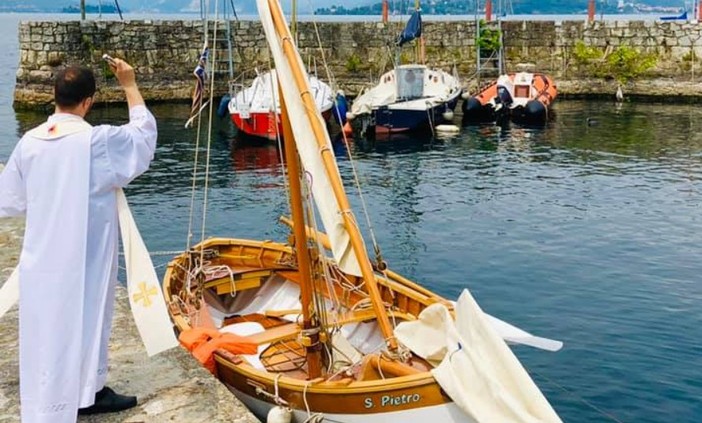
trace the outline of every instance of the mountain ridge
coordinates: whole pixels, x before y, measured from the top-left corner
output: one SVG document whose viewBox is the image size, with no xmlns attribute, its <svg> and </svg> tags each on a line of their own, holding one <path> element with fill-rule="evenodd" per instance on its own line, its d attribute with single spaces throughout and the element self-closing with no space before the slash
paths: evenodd
<svg viewBox="0 0 702 423">
<path fill-rule="evenodd" d="M 378 14 L 380 9 L 380 0 L 317 0 L 316 5 L 311 0 L 299 3 L 299 13 L 311 13 L 315 11 L 320 14 Z M 516 14 L 551 13 L 562 14 L 579 13 L 587 9 L 588 0 L 578 0 L 566 2 L 559 0 L 512 0 L 504 3 L 511 4 L 511 8 L 507 12 Z M 181 13 L 186 12 L 197 13 L 200 9 L 200 0 L 119 0 L 120 7 L 125 11 L 133 13 Z M 79 6 L 79 0 L 1 0 L 0 12 L 59 12 L 65 8 Z M 439 14 L 474 13 L 474 1 L 456 0 L 429 0 L 422 2 L 422 9 L 425 14 Z M 668 7 L 672 9 L 692 8 L 691 0 L 647 0 L 625 1 L 620 2 L 628 8 L 638 5 L 645 7 Z M 256 14 L 256 0 L 234 0 L 233 3 L 238 14 Z M 414 1 L 390 0 L 391 7 L 395 7 L 394 13 L 404 13 L 413 7 Z M 98 7 L 100 5 L 114 5 L 113 0 L 86 0 L 86 5 Z M 619 9 L 615 2 L 606 2 L 605 9 L 597 12 L 616 13 Z M 291 0 L 283 0 L 282 3 L 284 10 L 289 11 Z M 345 13 L 329 13 L 333 10 Z M 493 0 L 494 6 L 498 2 Z"/>
</svg>

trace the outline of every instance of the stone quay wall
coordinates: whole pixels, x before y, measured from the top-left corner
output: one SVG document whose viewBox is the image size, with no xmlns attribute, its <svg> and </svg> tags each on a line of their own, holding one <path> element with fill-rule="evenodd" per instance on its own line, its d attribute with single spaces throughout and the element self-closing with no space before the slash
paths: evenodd
<svg viewBox="0 0 702 423">
<path fill-rule="evenodd" d="M 40 22 L 22 22 L 19 27 L 20 61 L 16 78 L 15 107 L 35 107 L 50 104 L 53 74 L 61 66 L 72 63 L 87 64 L 96 71 L 99 87 L 98 102 L 122 101 L 123 97 L 110 70 L 100 58 L 103 53 L 124 58 L 135 66 L 144 96 L 147 100 L 189 100 L 194 84 L 193 71 L 205 38 L 204 24 L 199 21 L 154 21 L 112 22 L 100 21 Z M 532 63 L 538 71 L 549 73 L 555 78 L 561 94 L 592 94 L 614 93 L 616 81 L 601 75 L 595 78 L 591 71 L 577 65 L 575 46 L 580 42 L 608 55 L 621 46 L 627 46 L 656 57 L 656 66 L 626 86 L 625 91 L 638 95 L 702 97 L 701 70 L 698 61 L 702 56 L 702 24 L 687 22 L 639 21 L 504 21 L 502 25 L 507 70 L 515 70 L 520 63 Z M 353 95 L 376 79 L 383 70 L 390 69 L 396 53 L 392 42 L 403 26 L 399 23 L 384 24 L 371 22 L 319 23 L 303 22 L 298 25 L 298 46 L 304 61 L 323 78 L 327 79 L 327 67 L 333 76 L 336 86 Z M 451 70 L 454 66 L 469 88 L 476 74 L 476 23 L 472 21 L 430 22 L 424 24 L 426 64 Z M 260 23 L 252 21 L 222 21 L 217 26 L 217 39 L 226 38 L 228 25 L 233 47 L 232 57 L 236 82 L 248 82 L 255 74 L 253 69 L 266 70 L 272 65 Z M 215 90 L 218 95 L 228 91 L 228 59 L 227 42 L 210 43 L 218 48 L 209 59 L 217 66 Z M 406 45 L 399 55 L 403 62 L 414 60 L 414 49 Z M 209 24 L 209 38 L 214 39 L 214 25 Z"/>
</svg>

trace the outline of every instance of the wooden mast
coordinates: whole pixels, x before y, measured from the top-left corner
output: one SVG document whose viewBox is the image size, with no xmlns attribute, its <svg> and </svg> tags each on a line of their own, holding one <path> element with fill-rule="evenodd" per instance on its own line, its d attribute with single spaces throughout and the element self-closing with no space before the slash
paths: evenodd
<svg viewBox="0 0 702 423">
<path fill-rule="evenodd" d="M 290 201 L 292 218 L 294 222 L 304 222 L 304 213 L 300 178 L 301 172 L 293 134 L 282 93 L 279 88 L 279 101 L 281 109 L 285 157 L 287 165 L 290 188 Z M 312 321 L 312 296 L 313 278 L 311 273 L 310 260 L 306 231 L 304 225 L 299 228 L 297 224 L 293 228 L 295 243 L 294 248 L 296 252 L 299 273 L 301 277 L 300 290 L 300 298 L 302 307 L 303 329 L 309 331 L 315 328 L 319 329 L 318 323 Z M 308 367 L 308 375 L 311 380 L 321 375 L 321 354 L 319 332 L 303 335 L 303 344 L 306 350 Z"/>
<path fill-rule="evenodd" d="M 415 46 L 416 52 L 415 50 L 416 58 L 417 62 L 424 64 L 425 60 L 424 59 L 424 41 L 423 34 L 421 34 L 416 41 Z M 420 0 L 415 0 L 415 10 L 419 11 L 421 7 L 420 4 Z"/>
<path fill-rule="evenodd" d="M 282 41 L 282 49 L 291 66 L 292 73 L 301 96 L 316 141 L 320 149 L 320 153 L 336 199 L 342 215 L 345 227 L 350 237 L 352 247 L 361 268 L 361 272 L 381 330 L 390 350 L 397 350 L 397 343 L 375 279 L 374 273 L 347 197 L 342 184 L 338 177 L 335 165 L 335 157 L 325 141 L 325 130 L 315 113 L 317 109 L 310 91 L 306 88 L 307 82 L 304 73 L 297 64 L 296 51 L 289 31 L 285 23 L 284 17 L 277 0 L 268 0 L 273 22 L 279 37 Z"/>
</svg>

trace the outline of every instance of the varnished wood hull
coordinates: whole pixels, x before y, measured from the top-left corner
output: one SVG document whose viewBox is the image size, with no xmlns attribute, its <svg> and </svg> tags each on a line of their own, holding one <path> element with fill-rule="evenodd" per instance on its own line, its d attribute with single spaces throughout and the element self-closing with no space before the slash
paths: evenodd
<svg viewBox="0 0 702 423">
<path fill-rule="evenodd" d="M 386 423 L 390 422 L 407 423 L 425 423 L 430 422 L 439 423 L 475 423 L 466 417 L 453 402 L 439 405 L 405 410 L 358 414 L 359 413 L 325 413 L 325 422 L 357 423 Z M 255 416 L 264 421 L 268 413 L 275 405 L 239 391 L 232 387 L 225 384 L 232 393 L 249 408 Z M 302 422 L 309 418 L 306 409 L 293 409 L 294 416 L 293 421 Z"/>
<path fill-rule="evenodd" d="M 313 412 L 320 412 L 327 416 L 336 416 L 326 421 L 353 422 L 374 422 L 376 418 L 388 420 L 386 415 L 402 417 L 402 422 L 423 421 L 430 417 L 456 416 L 450 420 L 435 420 L 453 422 L 470 422 L 441 390 L 429 371 L 413 371 L 400 375 L 391 374 L 392 366 L 383 374 L 381 359 L 376 363 L 380 370 L 372 368 L 367 370 L 377 375 L 366 380 L 357 380 L 352 377 L 337 377 L 332 380 L 318 380 L 310 382 L 298 377 L 289 377 L 284 373 L 276 380 L 276 373 L 255 367 L 246 358 L 219 349 L 215 355 L 217 377 L 246 402 L 256 413 L 264 413 L 276 404 L 271 397 L 276 391 L 277 383 L 279 398 L 287 402 L 293 409 L 306 413 L 305 401 Z M 263 269 L 273 269 L 279 275 L 286 276 L 288 281 L 294 280 L 296 270 L 292 265 L 292 249 L 287 245 L 270 242 L 224 239 L 212 239 L 204 242 L 204 249 L 217 252 L 218 256 L 208 259 L 214 263 L 225 263 L 232 268 Z M 432 303 L 441 302 L 451 306 L 445 299 L 392 272 L 388 272 L 388 279 L 378 275 L 378 283 L 383 301 L 392 305 L 397 320 L 412 320 L 425 308 Z M 164 280 L 164 292 L 177 332 L 191 329 L 190 319 L 178 308 L 180 300 L 174 300 L 182 286 L 187 257 L 184 253 L 169 264 Z M 350 313 L 349 321 L 373 321 L 373 313 L 357 313 Z M 347 301 L 356 303 L 363 298 L 347 295 Z M 289 329 L 289 324 L 275 329 L 281 332 Z M 352 284 L 354 276 L 348 276 Z"/>
</svg>

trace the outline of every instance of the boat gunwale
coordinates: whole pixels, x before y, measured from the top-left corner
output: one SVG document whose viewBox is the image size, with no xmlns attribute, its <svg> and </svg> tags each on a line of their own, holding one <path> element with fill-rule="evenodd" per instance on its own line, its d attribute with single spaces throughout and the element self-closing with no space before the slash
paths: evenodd
<svg viewBox="0 0 702 423">
<path fill-rule="evenodd" d="M 289 377 L 282 373 L 274 373 L 256 369 L 243 360 L 241 364 L 234 363 L 218 350 L 215 354 L 215 361 L 218 365 L 222 365 L 254 382 L 263 383 L 274 383 L 277 374 L 282 374 L 277 380 L 277 384 L 281 388 L 310 393 L 329 394 L 370 393 L 418 387 L 437 383 L 429 370 L 416 374 L 366 381 L 356 381 L 346 384 L 341 384 L 337 381 L 325 381 L 317 382 Z"/>
</svg>

